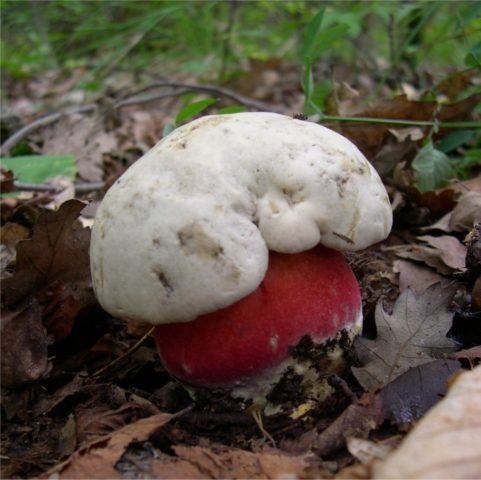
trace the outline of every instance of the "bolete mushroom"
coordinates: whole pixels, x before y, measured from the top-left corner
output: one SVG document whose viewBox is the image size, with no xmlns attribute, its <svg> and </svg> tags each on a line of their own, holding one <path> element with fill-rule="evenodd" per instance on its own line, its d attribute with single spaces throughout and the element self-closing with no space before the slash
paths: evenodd
<svg viewBox="0 0 481 480">
<path fill-rule="evenodd" d="M 155 336 L 161 361 L 173 376 L 191 386 L 231 392 L 234 397 L 276 402 L 309 389 L 311 395 L 319 377 L 338 370 L 355 334 L 359 331 L 362 317 L 359 286 L 340 250 L 360 250 L 386 238 L 392 225 L 392 215 L 388 196 L 378 174 L 355 146 L 344 137 L 320 125 L 272 113 L 241 113 L 202 117 L 175 130 L 137 161 L 108 191 L 97 212 L 91 243 L 91 268 L 95 293 L 103 308 L 117 318 L 156 325 Z"/>
</svg>

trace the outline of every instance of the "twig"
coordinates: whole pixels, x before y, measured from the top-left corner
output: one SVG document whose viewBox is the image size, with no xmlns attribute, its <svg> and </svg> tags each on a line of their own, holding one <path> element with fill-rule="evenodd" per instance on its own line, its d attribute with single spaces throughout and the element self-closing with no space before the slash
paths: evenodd
<svg viewBox="0 0 481 480">
<path fill-rule="evenodd" d="M 175 88 L 206 93 L 223 96 L 248 107 L 263 111 L 268 111 L 280 113 L 283 113 L 283 109 L 242 95 L 238 94 L 231 90 L 226 88 L 209 85 L 197 85 L 193 84 L 164 81 L 159 81 L 143 88 L 129 95 L 124 98 L 130 98 L 153 89 L 160 88 Z"/>
<path fill-rule="evenodd" d="M 359 117 L 347 117 L 341 116 L 321 115 L 320 122 L 328 122 L 332 121 L 337 122 L 350 122 L 355 123 L 378 124 L 408 126 L 430 127 L 449 128 L 455 129 L 462 128 L 481 128 L 481 121 L 470 121 L 448 122 L 426 121 L 403 120 L 383 118 Z"/>
<path fill-rule="evenodd" d="M 0 147 L 0 155 L 7 155 L 10 149 L 12 148 L 34 131 L 42 127 L 52 124 L 59 120 L 62 116 L 74 113 L 87 113 L 93 111 L 98 107 L 94 104 L 89 104 L 63 112 L 52 113 L 42 117 L 23 127 L 6 140 Z"/>
<path fill-rule="evenodd" d="M 268 111 L 278 113 L 286 113 L 283 109 L 236 93 L 230 89 L 208 85 L 198 85 L 164 81 L 156 82 L 122 98 L 113 105 L 112 110 L 118 109 L 137 104 L 145 103 L 169 97 L 181 95 L 190 91 L 195 91 L 224 96 L 247 107 L 262 111 Z M 481 121 L 456 122 L 418 121 L 380 118 L 358 117 L 348 117 L 325 115 L 321 115 L 320 122 L 344 122 L 409 126 L 449 128 L 455 129 L 468 128 L 481 128 Z M 88 113 L 97 109 L 97 104 L 88 104 L 77 108 L 44 116 L 21 128 L 3 143 L 0 148 L 0 155 L 7 155 L 10 149 L 37 129 L 51 124 L 59 120 L 62 116 L 74 113 Z M 174 88 L 179 90 L 138 98 L 136 96 L 157 88 Z"/>
<path fill-rule="evenodd" d="M 125 99 L 121 100 L 114 104 L 113 108 L 118 109 L 133 105 L 138 105 L 148 103 L 166 98 L 170 98 L 175 96 L 179 96 L 184 94 L 190 92 L 190 90 L 186 89 L 185 90 L 169 91 L 171 92 L 142 96 L 144 97 L 135 98 L 134 96 L 130 97 L 125 97 Z"/>
<path fill-rule="evenodd" d="M 112 110 L 123 108 L 131 105 L 144 103 L 169 97 L 181 95 L 190 91 L 196 91 L 220 95 L 233 100 L 247 107 L 263 111 L 269 111 L 282 113 L 281 109 L 237 94 L 231 90 L 221 87 L 209 86 L 205 86 L 172 82 L 157 82 L 149 86 L 143 88 L 123 98 L 114 104 Z M 73 113 L 88 113 L 97 109 L 97 104 L 89 104 L 70 110 L 55 113 L 44 116 L 23 127 L 6 140 L 0 147 L 0 155 L 7 155 L 12 148 L 29 135 L 38 129 L 51 124 L 59 120 L 63 115 L 67 115 Z M 168 87 L 183 90 L 164 93 L 153 96 L 137 99 L 133 97 L 151 90 Z"/>
<path fill-rule="evenodd" d="M 17 190 L 24 191 L 49 192 L 53 192 L 53 193 L 61 191 L 63 189 L 60 187 L 55 185 L 41 184 L 28 183 L 20 182 L 14 182 L 14 185 Z M 74 185 L 76 193 L 86 193 L 94 191 L 100 190 L 105 187 L 105 182 L 95 182 L 93 183 L 75 183 Z"/>
<path fill-rule="evenodd" d="M 117 364 L 140 347 L 143 342 L 151 335 L 155 327 L 150 328 L 136 343 L 114 360 L 95 372 L 90 376 L 95 377 L 100 375 L 113 366 Z"/>
</svg>

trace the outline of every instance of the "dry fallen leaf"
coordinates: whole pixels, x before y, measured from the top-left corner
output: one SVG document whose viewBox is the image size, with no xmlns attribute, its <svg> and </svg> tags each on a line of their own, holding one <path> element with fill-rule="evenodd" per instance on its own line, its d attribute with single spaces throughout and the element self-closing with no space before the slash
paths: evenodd
<svg viewBox="0 0 481 480">
<path fill-rule="evenodd" d="M 429 411 L 419 423 L 407 436 L 398 449 L 388 456 L 384 462 L 374 465 L 373 474 L 373 479 L 404 478 L 443 478 L 470 479 L 479 478 L 481 467 L 481 365 L 472 370 L 459 375 L 450 389 L 445 399 Z"/>
<path fill-rule="evenodd" d="M 419 236 L 418 239 L 426 243 L 431 247 L 439 251 L 439 256 L 445 265 L 455 271 L 463 272 L 466 268 L 465 261 L 467 249 L 456 237 L 446 235 L 446 236 L 437 237 L 425 235 L 423 236 Z"/>
<path fill-rule="evenodd" d="M 315 463 L 321 463 L 312 455 L 293 456 L 274 449 L 263 452 L 254 453 L 235 448 L 229 448 L 220 446 L 208 448 L 179 445 L 173 447 L 176 457 L 170 457 L 164 456 L 152 461 L 152 473 L 154 478 L 210 478 L 214 479 L 237 478 L 262 479 L 269 478 L 321 478 L 319 471 L 314 469 Z M 311 466 L 312 477 L 308 475 Z"/>
<path fill-rule="evenodd" d="M 75 478 L 84 478 L 88 479 L 99 478 L 122 478 L 115 468 L 116 463 L 121 457 L 125 450 L 131 442 L 138 441 L 147 440 L 150 435 L 172 419 L 173 415 L 162 413 L 132 423 L 108 435 L 103 436 L 82 447 L 71 455 L 66 461 L 59 464 L 49 471 L 44 474 L 41 478 L 64 478 L 68 479 Z"/>
<path fill-rule="evenodd" d="M 17 246 L 17 256 L 15 272 L 13 276 L 5 280 L 2 285 L 2 295 L 7 304 L 11 305 L 21 300 L 27 296 L 47 287 L 53 282 L 61 282 L 68 283 L 69 291 L 74 295 L 82 295 L 89 289 L 90 279 L 89 257 L 88 252 L 90 237 L 90 230 L 82 228 L 76 221 L 81 210 L 85 207 L 84 203 L 77 200 L 69 200 L 62 205 L 57 212 L 45 211 L 41 213 L 34 227 L 32 239 L 21 241 Z"/>
<path fill-rule="evenodd" d="M 364 367 L 353 367 L 352 371 L 359 383 L 367 390 L 377 389 L 387 384 L 409 369 L 429 362 L 437 356 L 455 350 L 456 343 L 445 336 L 451 327 L 453 315 L 447 309 L 455 292 L 454 288 L 444 288 L 440 285 L 436 284 L 427 289 L 420 297 L 416 297 L 409 288 L 399 296 L 394 306 L 393 312 L 390 316 L 384 309 L 381 301 L 377 303 L 376 314 L 377 339 L 373 340 L 365 338 L 357 338 L 354 344 L 357 355 Z"/>
<path fill-rule="evenodd" d="M 385 414 L 381 398 L 377 395 L 368 392 L 355 402 L 347 407 L 318 437 L 313 443 L 312 448 L 319 456 L 327 455 L 337 450 L 345 445 L 347 438 L 352 437 L 367 437 L 369 433 L 383 422 L 385 418 Z"/>
<path fill-rule="evenodd" d="M 424 244 L 398 245 L 400 246 L 389 247 L 389 250 L 394 252 L 398 257 L 422 262 L 429 266 L 434 268 L 440 273 L 444 275 L 450 275 L 456 272 L 461 272 L 465 271 L 466 248 L 456 237 L 447 235 L 439 237 L 425 235 L 417 238 Z"/>
<path fill-rule="evenodd" d="M 457 185 L 453 185 L 448 189 L 443 192 L 450 191 L 454 193 L 455 189 L 460 190 L 460 195 L 454 208 L 433 224 L 427 227 L 423 227 L 423 230 L 440 230 L 448 233 L 454 231 L 460 232 L 464 231 L 468 231 L 472 228 L 474 224 L 481 222 L 481 176 L 469 180 Z"/>
<path fill-rule="evenodd" d="M 7 266 L 15 260 L 16 256 L 16 245 L 22 240 L 27 239 L 30 233 L 27 228 L 17 223 L 8 222 L 1 226 L 0 235 L 1 240 L 0 251 L 0 271 L 3 278 L 7 278 L 8 274 L 6 271 Z"/>
<path fill-rule="evenodd" d="M 41 318 L 41 310 L 36 300 L 32 299 L 11 311 L 3 312 L 1 320 L 1 369 L 2 373 L 1 382 L 3 386 L 15 387 L 27 382 L 31 382 L 44 376 L 50 369 L 47 355 L 48 339 Z"/>
<path fill-rule="evenodd" d="M 418 297 L 429 287 L 439 282 L 443 282 L 445 287 L 451 281 L 442 276 L 434 270 L 426 266 L 407 260 L 396 260 L 394 263 L 394 268 L 399 274 L 399 287 L 400 293 L 404 292 L 409 287 Z"/>
<path fill-rule="evenodd" d="M 386 417 L 392 422 L 398 424 L 410 423 L 420 418 L 445 395 L 448 385 L 448 380 L 453 374 L 461 369 L 460 361 L 439 359 L 410 369 L 385 386 L 378 394 L 382 399 Z"/>
<path fill-rule="evenodd" d="M 363 464 L 370 464 L 377 460 L 383 460 L 392 449 L 391 446 L 374 442 L 369 440 L 356 437 L 350 437 L 347 441 L 347 448 L 352 455 Z"/>
<path fill-rule="evenodd" d="M 74 155 L 80 177 L 86 181 L 95 182 L 102 180 L 103 172 L 103 155 L 110 153 L 117 148 L 117 142 L 114 135 L 107 133 L 104 129 L 102 121 L 99 117 L 89 117 L 77 113 L 66 116 L 60 121 L 42 130 L 43 145 L 42 151 L 51 155 L 62 154 L 69 154 Z"/>
<path fill-rule="evenodd" d="M 481 193 L 476 192 L 472 192 L 468 192 L 461 195 L 456 206 L 452 212 L 449 222 L 449 227 L 454 231 L 467 231 L 471 229 L 475 223 L 481 223 Z"/>
<path fill-rule="evenodd" d="M 410 101 L 405 94 L 396 97 L 387 99 L 381 99 L 365 109 L 359 109 L 359 102 L 355 102 L 350 109 L 348 104 L 344 104 L 343 115 L 348 115 L 362 117 L 400 119 L 409 119 L 419 121 L 432 121 L 433 117 L 440 121 L 471 120 L 475 118 L 474 108 L 481 98 L 481 94 L 477 93 L 455 103 L 439 105 L 437 101 Z M 351 140 L 369 159 L 374 157 L 392 134 L 393 126 L 385 125 L 373 125 L 343 122 L 337 129 Z M 340 114 L 339 109 L 331 108 L 327 113 Z"/>
</svg>

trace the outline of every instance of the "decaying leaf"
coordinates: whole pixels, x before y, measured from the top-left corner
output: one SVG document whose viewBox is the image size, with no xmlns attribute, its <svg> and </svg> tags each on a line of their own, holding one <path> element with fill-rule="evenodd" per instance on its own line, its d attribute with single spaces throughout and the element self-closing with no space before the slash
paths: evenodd
<svg viewBox="0 0 481 480">
<path fill-rule="evenodd" d="M 8 275 L 6 269 L 9 264 L 15 260 L 16 254 L 16 245 L 22 240 L 28 238 L 30 232 L 27 228 L 17 223 L 8 222 L 1 226 L 0 233 L 1 242 L 0 247 L 0 270 L 2 278 L 7 278 Z"/>
<path fill-rule="evenodd" d="M 464 188 L 468 188 L 468 183 L 473 189 L 466 192 L 462 190 L 455 207 L 432 225 L 423 229 L 426 230 L 440 230 L 448 233 L 454 231 L 459 232 L 468 231 L 477 223 L 481 223 L 481 177 L 476 177 L 470 181 L 466 181 L 461 184 Z M 449 190 L 454 189 L 457 185 L 452 185 Z"/>
<path fill-rule="evenodd" d="M 410 369 L 385 386 L 378 394 L 382 399 L 386 418 L 394 423 L 401 424 L 409 423 L 419 419 L 444 396 L 447 390 L 449 378 L 461 369 L 460 361 L 439 359 Z"/>
<path fill-rule="evenodd" d="M 467 231 L 471 229 L 475 223 L 481 223 L 481 193 L 475 192 L 468 192 L 461 195 L 456 206 L 452 212 L 449 222 L 450 229 L 454 231 Z"/>
<path fill-rule="evenodd" d="M 238 449 L 221 446 L 201 447 L 194 447 L 183 445 L 172 446 L 171 454 L 164 453 L 160 450 L 154 450 L 149 440 L 153 433 L 158 430 L 175 416 L 161 413 L 135 422 L 98 439 L 79 449 L 66 461 L 58 465 L 44 475 L 45 478 L 79 478 L 140 478 L 139 476 L 150 478 L 306 478 L 308 472 L 312 471 L 316 459 L 312 455 L 292 456 L 276 450 L 254 453 Z M 312 477 L 320 478 L 318 467 Z"/>
<path fill-rule="evenodd" d="M 377 460 L 383 460 L 392 449 L 389 445 L 377 443 L 369 440 L 356 437 L 350 437 L 347 441 L 347 447 L 350 453 L 363 464 L 370 464 Z"/>
<path fill-rule="evenodd" d="M 69 200 L 62 205 L 57 212 L 43 211 L 34 227 L 32 239 L 21 241 L 17 246 L 17 256 L 15 274 L 3 282 L 2 289 L 3 297 L 7 304 L 11 305 L 34 293 L 38 290 L 47 287 L 53 282 L 66 282 L 72 294 L 80 294 L 89 287 L 90 279 L 89 258 L 88 253 L 90 234 L 90 230 L 82 227 L 75 222 L 81 210 L 85 207 L 84 203 L 77 200 Z"/>
<path fill-rule="evenodd" d="M 364 367 L 353 367 L 352 370 L 357 379 L 366 390 L 376 389 L 387 384 L 409 369 L 430 362 L 433 358 L 456 349 L 455 342 L 445 337 L 452 324 L 453 315 L 447 309 L 455 292 L 455 288 L 444 288 L 437 283 L 426 290 L 420 297 L 416 297 L 409 288 L 401 294 L 394 305 L 393 313 L 389 315 L 384 309 L 380 301 L 376 308 L 376 316 L 377 338 L 373 340 L 362 338 L 356 339 L 354 346 L 359 359 Z"/>
<path fill-rule="evenodd" d="M 139 420 L 120 429 L 108 435 L 103 436 L 80 448 L 68 459 L 64 462 L 57 465 L 52 469 L 44 474 L 41 478 L 52 478 L 53 474 L 56 478 L 119 478 L 120 474 L 114 468 L 116 463 L 120 458 L 129 444 L 135 441 L 147 440 L 152 433 L 170 421 L 173 415 L 163 413 Z"/>
<path fill-rule="evenodd" d="M 418 120 L 423 121 L 430 121 L 434 118 L 441 121 L 471 120 L 474 116 L 474 108 L 481 98 L 481 94 L 477 93 L 455 103 L 440 105 L 435 101 L 410 101 L 405 94 L 389 99 L 382 99 L 361 110 L 357 102 L 352 108 L 345 108 L 342 114 L 362 117 Z M 393 126 L 385 125 L 379 125 L 357 124 L 344 122 L 338 128 L 342 134 L 346 136 L 357 145 L 368 158 L 373 158 L 378 152 L 388 137 L 392 135 Z M 340 114 L 339 110 L 333 108 L 327 113 Z"/>
<path fill-rule="evenodd" d="M 329 425 L 318 437 L 313 444 L 312 448 L 318 454 L 322 456 L 327 455 L 344 446 L 348 437 L 367 437 L 370 432 L 382 423 L 385 418 L 385 414 L 381 398 L 371 392 L 368 392 L 355 402 L 347 407 L 336 420 Z"/>
<path fill-rule="evenodd" d="M 453 374 L 461 369 L 460 362 L 456 360 L 436 360 L 410 369 L 385 386 L 377 393 L 369 392 L 365 394 L 358 400 L 347 407 L 328 427 L 315 437 L 310 433 L 310 443 L 309 448 L 314 450 L 320 456 L 329 455 L 346 445 L 351 449 L 354 438 L 360 442 L 385 421 L 389 420 L 394 424 L 404 424 L 412 422 L 420 418 L 430 408 L 440 400 L 448 388 L 448 380 Z"/>
<path fill-rule="evenodd" d="M 317 462 L 313 455 L 294 456 L 285 454 L 278 450 L 254 453 L 235 448 L 217 447 L 208 448 L 183 446 L 174 446 L 176 457 L 162 457 L 152 461 L 152 473 L 155 478 L 209 478 L 213 479 L 234 478 L 247 478 L 252 479 L 269 478 L 322 478 L 318 470 L 313 468 Z M 308 473 L 311 467 L 312 477 Z"/>
<path fill-rule="evenodd" d="M 479 478 L 481 470 L 481 396 L 481 366 L 477 366 L 474 370 L 460 374 L 448 392 L 446 398 L 433 408 L 429 412 L 409 434 L 397 449 L 387 457 L 385 461 L 375 465 L 373 471 L 375 479 L 402 478 L 415 478 L 419 479 L 428 478 Z"/>
<path fill-rule="evenodd" d="M 1 320 L 1 369 L 2 373 L 1 380 L 3 386 L 14 387 L 39 379 L 49 371 L 49 364 L 47 356 L 48 339 L 41 318 L 41 310 L 36 300 L 32 299 L 11 311 L 3 312 Z"/>
<path fill-rule="evenodd" d="M 426 235 L 422 236 L 419 236 L 418 239 L 426 243 L 431 247 L 435 249 L 439 252 L 439 256 L 445 265 L 455 271 L 464 271 L 465 269 L 466 247 L 455 237 L 446 235 L 446 236 L 437 237 Z"/>
<path fill-rule="evenodd" d="M 450 280 L 442 276 L 434 270 L 426 266 L 407 260 L 402 259 L 394 261 L 394 268 L 399 274 L 399 287 L 400 293 L 404 292 L 408 287 L 414 292 L 416 296 L 420 296 L 427 288 L 436 283 L 441 282 L 445 285 L 449 284 Z"/>
<path fill-rule="evenodd" d="M 42 133 L 43 141 L 43 152 L 50 154 L 60 154 L 58 155 L 70 154 L 74 156 L 77 162 L 77 166 L 80 177 L 86 181 L 95 182 L 102 180 L 103 171 L 102 167 L 103 161 L 103 154 L 111 153 L 117 146 L 117 142 L 114 136 L 108 133 L 104 130 L 103 122 L 100 117 L 89 117 L 78 114 L 72 114 L 64 117 L 61 121 L 43 129 Z"/>
<path fill-rule="evenodd" d="M 449 275 L 455 272 L 463 272 L 465 269 L 466 248 L 456 237 L 448 235 L 437 237 L 425 235 L 418 237 L 422 244 L 400 245 L 401 246 L 390 247 L 390 251 L 394 251 L 399 257 L 422 262 L 431 267 L 435 268 L 436 271 L 444 275 Z"/>
</svg>

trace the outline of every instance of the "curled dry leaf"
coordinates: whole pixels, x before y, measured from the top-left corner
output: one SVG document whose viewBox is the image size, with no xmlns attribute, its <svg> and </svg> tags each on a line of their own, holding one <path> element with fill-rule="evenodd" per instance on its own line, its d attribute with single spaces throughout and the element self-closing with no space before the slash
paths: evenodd
<svg viewBox="0 0 481 480">
<path fill-rule="evenodd" d="M 41 318 L 41 310 L 36 300 L 32 300 L 21 305 L 15 310 L 3 312 L 1 320 L 1 369 L 2 373 L 1 380 L 2 385 L 8 387 L 15 387 L 27 382 L 34 381 L 44 376 L 50 369 L 47 355 L 48 339 Z"/>
<path fill-rule="evenodd" d="M 475 223 L 481 223 L 481 193 L 476 192 L 472 192 L 468 192 L 461 195 L 456 206 L 452 212 L 449 222 L 449 228 L 453 231 L 467 231 L 471 229 Z"/>
<path fill-rule="evenodd" d="M 465 263 L 466 253 L 466 248 L 456 237 L 450 236 L 445 236 L 437 237 L 425 235 L 423 236 L 419 236 L 418 239 L 426 243 L 431 247 L 438 250 L 440 258 L 446 266 L 450 268 L 454 271 L 464 271 L 466 267 Z"/>
<path fill-rule="evenodd" d="M 465 269 L 466 248 L 457 238 L 448 235 L 436 237 L 426 235 L 418 237 L 424 244 L 400 245 L 402 246 L 389 247 L 389 251 L 394 251 L 397 256 L 404 258 L 422 262 L 431 267 L 435 268 L 436 271 L 444 275 L 450 275 L 456 272 L 463 272 Z"/>
<path fill-rule="evenodd" d="M 393 98 L 380 100 L 362 110 L 357 107 L 358 103 L 353 104 L 353 108 L 343 108 L 343 115 L 352 115 L 362 117 L 400 119 L 409 119 L 423 121 L 432 121 L 433 117 L 440 121 L 471 120 L 474 116 L 474 108 L 481 98 L 481 94 L 477 93 L 455 103 L 442 105 L 440 109 L 437 101 L 410 101 L 405 94 Z M 373 158 L 384 144 L 387 138 L 391 135 L 392 126 L 386 125 L 378 125 L 358 124 L 343 122 L 339 128 L 340 132 L 356 144 L 368 158 Z M 331 108 L 330 114 L 339 114 L 339 109 Z"/>
<path fill-rule="evenodd" d="M 363 464 L 370 464 L 376 460 L 383 460 L 392 449 L 389 445 L 377 443 L 369 440 L 355 437 L 351 437 L 347 439 L 347 447 L 350 453 Z"/>
<path fill-rule="evenodd" d="M 44 475 L 43 478 L 114 478 L 123 478 L 127 475 L 132 478 L 219 478 L 307 478 L 311 473 L 313 478 L 320 478 L 319 462 L 312 455 L 292 456 L 276 450 L 254 453 L 234 448 L 228 448 L 223 446 L 195 447 L 180 445 L 172 446 L 171 454 L 166 454 L 159 450 L 155 450 L 149 440 L 153 434 L 175 416 L 162 413 L 135 422 L 98 439 L 79 449 L 66 461 L 58 465 Z M 142 450 L 143 454 L 138 459 L 132 449 Z"/>
<path fill-rule="evenodd" d="M 359 383 L 367 390 L 373 390 L 388 384 L 410 368 L 432 361 L 436 356 L 456 350 L 456 343 L 445 336 L 451 327 L 453 315 L 447 310 L 455 291 L 453 287 L 443 288 L 440 284 L 436 284 L 426 290 L 420 297 L 416 297 L 410 289 L 405 290 L 398 298 L 394 306 L 393 312 L 390 316 L 382 307 L 382 301 L 377 302 L 376 315 L 377 338 L 373 341 L 366 338 L 357 338 L 354 344 L 355 350 L 363 367 L 353 367 L 352 371 Z"/>
<path fill-rule="evenodd" d="M 393 129 L 389 129 L 389 131 L 399 142 L 403 142 L 406 140 L 410 140 L 415 142 L 421 140 L 425 137 L 425 134 L 421 128 L 417 127 L 407 127 L 409 128 Z"/>
<path fill-rule="evenodd" d="M 57 212 L 45 211 L 41 213 L 34 227 L 32 239 L 21 241 L 17 246 L 17 256 L 15 274 L 2 283 L 2 294 L 6 303 L 11 305 L 31 294 L 35 294 L 39 290 L 49 286 L 52 282 L 63 282 L 68 283 L 70 291 L 77 296 L 84 294 L 89 289 L 90 279 L 89 259 L 88 252 L 90 237 L 90 230 L 81 227 L 76 221 L 81 210 L 85 207 L 85 203 L 75 200 L 69 200 L 63 204 Z"/>
<path fill-rule="evenodd" d="M 460 374 L 450 389 L 446 398 L 432 409 L 428 413 L 408 435 L 397 450 L 388 456 L 385 461 L 374 466 L 373 473 L 373 478 L 377 479 L 400 478 L 415 478 L 419 479 L 428 478 L 478 478 L 481 471 L 481 397 L 481 366 L 477 366 L 474 370 Z"/>
<path fill-rule="evenodd" d="M 460 232 L 470 230 L 474 224 L 481 222 L 481 176 L 477 177 L 458 184 L 453 184 L 448 188 L 435 194 L 439 196 L 456 192 L 460 194 L 454 207 L 435 223 L 427 227 L 423 227 L 423 230 L 440 230 L 448 233 L 454 231 Z"/>
<path fill-rule="evenodd" d="M 41 478 L 64 478 L 68 479 L 73 478 L 120 478 L 121 476 L 115 469 L 115 465 L 131 442 L 147 440 L 151 434 L 168 422 L 174 416 L 165 413 L 161 413 L 132 423 L 110 434 L 101 437 L 80 448 L 65 461 L 57 465 L 52 469 L 44 474 Z"/>
<path fill-rule="evenodd" d="M 324 430 L 317 437 L 311 440 L 310 448 L 319 455 L 323 456 L 331 454 L 346 444 L 351 453 L 362 461 L 367 461 L 366 452 L 359 452 L 359 456 L 350 451 L 355 439 L 359 441 L 358 447 L 362 449 L 366 444 L 361 441 L 387 419 L 396 424 L 408 423 L 418 419 L 444 395 L 447 389 L 448 379 L 455 372 L 460 370 L 460 364 L 458 360 L 436 360 L 408 370 L 383 388 L 377 393 L 369 392 L 365 394 L 358 400 L 350 405 Z"/>
<path fill-rule="evenodd" d="M 162 457 L 152 462 L 154 478 L 210 478 L 214 479 L 233 478 L 247 478 L 252 479 L 267 478 L 321 478 L 319 470 L 311 469 L 312 477 L 308 475 L 310 464 L 314 464 L 315 458 L 311 455 L 293 456 L 285 454 L 278 450 L 254 453 L 235 448 L 217 447 L 207 448 L 180 445 L 173 447 L 177 457 Z"/>
</svg>

